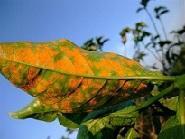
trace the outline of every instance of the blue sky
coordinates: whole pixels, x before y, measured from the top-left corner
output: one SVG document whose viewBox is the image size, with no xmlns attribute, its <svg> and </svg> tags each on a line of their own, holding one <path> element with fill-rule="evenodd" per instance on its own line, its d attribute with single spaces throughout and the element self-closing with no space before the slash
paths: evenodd
<svg viewBox="0 0 185 139">
<path fill-rule="evenodd" d="M 127 52 L 125 53 L 125 49 L 121 42 L 119 35 L 119 33 L 124 26 L 133 26 L 135 22 L 142 21 L 148 21 L 148 17 L 144 13 L 136 14 L 135 12 L 139 5 L 138 0 L 64 0 L 0 0 L 0 42 L 21 41 L 49 41 L 62 38 L 66 38 L 80 45 L 89 38 L 101 35 L 111 39 L 104 48 L 104 51 L 112 51 L 120 54 L 127 54 L 128 57 L 132 57 L 133 53 L 133 44 L 131 41 L 127 43 L 126 48 Z M 9 117 L 8 112 L 16 111 L 30 102 L 32 98 L 19 89 L 16 88 L 0 75 L 0 135 L 1 139 L 46 139 L 48 135 L 53 139 L 59 139 L 64 134 L 65 129 L 59 125 L 57 121 L 47 124 L 43 122 L 31 119 L 23 120 L 16 120 Z M 155 1 L 151 2 L 150 6 L 162 4 L 167 5 L 172 12 L 164 18 L 168 31 L 177 27 L 185 23 L 185 19 L 182 14 L 185 13 L 185 0 L 161 0 L 159 4 Z"/>
</svg>

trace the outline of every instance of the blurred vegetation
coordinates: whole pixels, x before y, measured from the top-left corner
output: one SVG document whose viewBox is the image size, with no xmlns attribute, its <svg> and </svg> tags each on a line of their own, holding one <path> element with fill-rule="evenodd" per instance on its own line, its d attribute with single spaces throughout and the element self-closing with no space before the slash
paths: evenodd
<svg viewBox="0 0 185 139">
<path fill-rule="evenodd" d="M 121 40 L 123 44 L 127 43 L 128 34 L 131 34 L 133 37 L 135 53 L 134 55 L 134 59 L 140 62 L 145 60 L 148 57 L 152 57 L 156 60 L 150 66 L 151 69 L 156 69 L 161 70 L 164 75 L 172 76 L 185 74 L 185 63 L 184 65 L 185 57 L 185 25 L 181 27 L 177 30 L 172 30 L 169 34 L 166 30 L 163 20 L 163 16 L 166 16 L 170 11 L 167 7 L 160 5 L 156 7 L 153 7 L 153 12 L 147 8 L 151 0 L 140 0 L 140 7 L 136 11 L 137 14 L 146 14 L 150 20 L 153 27 L 154 32 L 150 31 L 153 30 L 147 26 L 147 23 L 143 22 L 144 21 L 135 23 L 134 27 L 125 27 L 121 30 L 120 34 Z M 170 138 L 185 138 L 182 133 L 184 133 L 185 125 L 179 126 L 177 118 L 182 113 L 184 108 L 180 108 L 184 105 L 184 92 L 179 94 L 179 98 L 178 95 L 179 90 L 171 90 L 171 93 L 165 97 L 154 103 L 149 107 L 146 108 L 141 111 L 135 123 L 134 124 L 118 126 L 114 127 L 114 130 L 109 131 L 105 129 L 101 133 L 101 135 L 87 137 L 87 139 L 93 138 L 111 138 L 124 139 L 154 139 L 159 138 L 163 139 Z M 81 47 L 86 50 L 91 51 L 102 51 L 105 44 L 109 39 L 100 36 L 95 38 L 92 38 L 85 42 Z M 135 104 L 137 105 L 145 100 L 149 99 L 153 96 L 160 93 L 160 89 L 161 90 L 169 86 L 169 83 L 165 83 L 159 87 L 155 87 L 150 95 L 146 96 L 135 101 Z M 70 135 L 75 131 L 67 128 L 68 137 L 62 136 L 61 139 L 70 139 Z M 183 84 L 185 80 L 181 80 L 181 84 Z M 104 135 L 105 132 L 106 137 Z M 180 118 L 183 119 L 183 117 Z"/>
</svg>

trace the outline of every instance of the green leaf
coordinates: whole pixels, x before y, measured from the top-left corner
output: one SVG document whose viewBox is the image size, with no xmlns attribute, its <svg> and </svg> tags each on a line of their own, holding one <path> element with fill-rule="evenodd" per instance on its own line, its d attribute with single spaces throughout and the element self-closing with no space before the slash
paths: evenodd
<svg viewBox="0 0 185 139">
<path fill-rule="evenodd" d="M 175 83 L 174 81 L 175 86 L 174 84 L 175 87 L 180 89 L 183 90 L 185 89 L 185 81 L 184 83 L 185 79 L 185 73 L 184 75 L 178 76 L 176 78 Z"/>
<path fill-rule="evenodd" d="M 83 113 L 69 114 L 60 113 L 59 115 L 58 113 L 58 117 L 60 124 L 66 127 L 71 128 L 79 128 L 80 124 L 84 118 L 87 114 Z"/>
<path fill-rule="evenodd" d="M 176 138 L 180 139 L 185 137 L 185 97 L 184 92 L 185 91 L 181 90 L 179 96 L 179 100 L 177 104 L 177 111 L 176 116 L 171 117 L 165 124 L 162 128 L 159 135 L 159 139 L 167 139 L 169 138 L 174 139 L 178 139 Z"/>
<path fill-rule="evenodd" d="M 164 98 L 160 99 L 160 103 L 164 106 L 171 110 L 176 111 L 177 109 L 178 97 L 172 97 L 170 98 Z"/>
<path fill-rule="evenodd" d="M 180 125 L 180 123 L 178 119 L 177 120 L 176 116 L 174 116 L 170 118 L 165 124 L 162 128 L 159 135 L 159 139 L 183 139 L 185 136 L 182 134 L 181 129 L 184 129 L 185 127 L 185 125 Z"/>
<path fill-rule="evenodd" d="M 108 138 L 112 139 L 115 138 L 114 132 L 115 131 L 107 128 L 100 131 L 95 135 L 94 135 L 90 132 L 89 132 L 87 127 L 85 125 L 81 125 L 79 129 L 78 136 L 77 134 L 77 139 L 110 139 Z"/>
<path fill-rule="evenodd" d="M 52 110 L 51 108 L 46 107 L 42 105 L 38 99 L 35 99 L 33 102 L 26 107 L 22 109 L 19 111 L 10 113 L 10 115 L 14 118 L 18 119 L 22 119 L 31 118 L 44 121 L 49 122 L 53 121 L 55 120 L 57 116 L 57 112 Z"/>
<path fill-rule="evenodd" d="M 125 138 L 126 139 L 135 139 L 140 137 L 138 133 L 136 132 L 134 128 L 130 128 L 127 132 Z"/>
<path fill-rule="evenodd" d="M 117 126 L 130 125 L 134 124 L 135 121 L 137 116 L 138 116 L 138 111 L 136 111 L 136 107 L 134 106 L 130 106 L 128 107 L 127 107 L 123 109 L 116 112 L 110 114 L 101 118 L 100 118 L 89 120 L 82 125 L 86 125 L 89 131 L 94 135 L 101 131 L 101 130 L 105 128 L 109 128 L 111 129 Z"/>
</svg>

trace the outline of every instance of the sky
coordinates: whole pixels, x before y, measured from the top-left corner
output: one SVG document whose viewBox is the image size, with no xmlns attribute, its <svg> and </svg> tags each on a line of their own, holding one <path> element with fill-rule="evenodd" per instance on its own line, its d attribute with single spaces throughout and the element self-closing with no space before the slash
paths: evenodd
<svg viewBox="0 0 185 139">
<path fill-rule="evenodd" d="M 135 12 L 139 5 L 139 0 L 26 0 L 0 0 L 0 42 L 30 41 L 38 42 L 45 41 L 50 41 L 65 38 L 70 40 L 78 45 L 81 45 L 90 38 L 102 35 L 111 40 L 105 44 L 103 51 L 110 51 L 124 55 L 131 58 L 133 55 L 133 44 L 130 40 L 124 47 L 121 41 L 119 34 L 122 28 L 128 26 L 133 26 L 135 22 L 144 21 L 149 22 L 148 17 L 143 13 L 136 14 Z M 59 125 L 58 120 L 51 123 L 47 123 L 31 119 L 21 120 L 12 119 L 8 114 L 9 112 L 16 111 L 31 102 L 32 98 L 22 91 L 14 86 L 8 81 L 0 75 L 0 139 L 45 139 L 49 136 L 53 139 L 60 139 L 61 135 L 65 135 L 65 128 Z M 164 21 L 168 31 L 175 29 L 184 23 L 185 23 L 185 19 L 183 13 L 185 13 L 185 0 L 162 0 L 158 4 L 159 0 L 154 0 L 150 3 L 150 7 L 161 4 L 166 6 L 171 10 L 170 14 L 164 16 Z M 151 27 L 150 22 L 148 26 Z M 75 138 L 75 134 L 72 138 Z"/>
</svg>

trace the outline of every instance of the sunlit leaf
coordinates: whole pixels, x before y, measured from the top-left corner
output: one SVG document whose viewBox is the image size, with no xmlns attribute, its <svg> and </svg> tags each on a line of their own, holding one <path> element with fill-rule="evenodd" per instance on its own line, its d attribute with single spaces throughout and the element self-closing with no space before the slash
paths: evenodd
<svg viewBox="0 0 185 139">
<path fill-rule="evenodd" d="M 134 139 L 139 138 L 139 134 L 136 132 L 134 128 L 131 128 L 127 131 L 125 139 Z"/>
<path fill-rule="evenodd" d="M 36 98 L 40 105 L 31 104 L 27 107 L 28 109 L 22 111 L 23 113 L 19 113 L 14 114 L 14 117 L 21 118 L 33 118 L 47 121 L 51 121 L 58 117 L 61 123 L 69 123 L 73 126 L 78 126 L 79 122 L 75 120 L 81 120 L 84 118 L 77 119 L 64 115 L 64 113 L 73 113 L 71 114 L 89 112 L 100 109 L 106 106 L 110 106 L 132 99 L 142 96 L 147 93 L 152 89 L 151 82 L 153 80 L 174 80 L 169 77 L 164 77 L 161 73 L 147 70 L 141 66 L 138 62 L 113 53 L 94 52 L 86 51 L 78 47 L 72 42 L 65 40 L 57 40 L 57 41 L 37 43 L 25 42 L 0 43 L 0 73 L 13 83 L 17 87 L 22 89 L 29 94 Z M 24 114 L 30 107 L 36 110 Z M 63 113 L 63 115 L 59 114 Z"/>
</svg>

